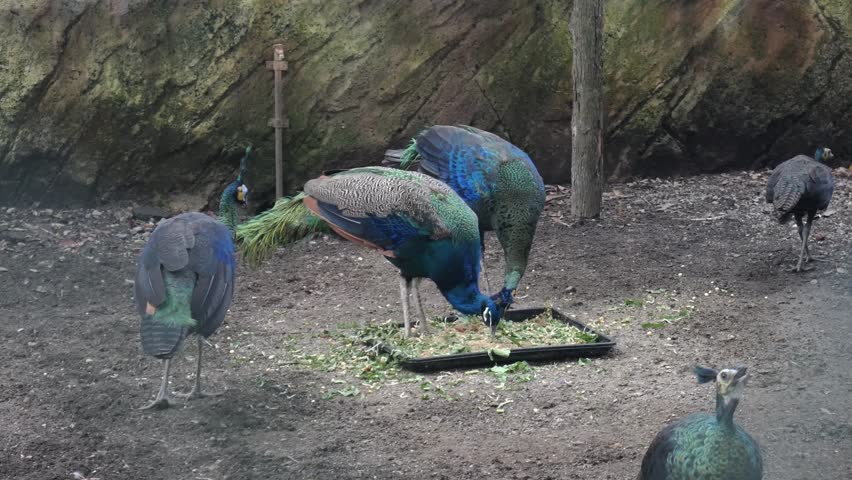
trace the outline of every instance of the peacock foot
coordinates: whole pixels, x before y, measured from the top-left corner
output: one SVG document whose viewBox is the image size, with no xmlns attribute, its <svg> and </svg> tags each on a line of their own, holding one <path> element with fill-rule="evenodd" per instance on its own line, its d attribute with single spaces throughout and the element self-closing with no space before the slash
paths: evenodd
<svg viewBox="0 0 852 480">
<path fill-rule="evenodd" d="M 815 268 L 811 267 L 801 266 L 797 266 L 788 270 L 789 272 L 794 273 L 799 273 L 811 271 Z"/>
<path fill-rule="evenodd" d="M 170 402 L 168 397 L 159 397 L 151 403 L 142 407 L 139 407 L 138 410 L 146 410 L 150 409 L 163 410 L 168 408 L 172 406 Z"/>
<path fill-rule="evenodd" d="M 214 397 L 222 396 L 227 390 L 220 392 L 202 392 L 200 388 L 193 388 L 190 392 L 186 393 L 175 393 L 174 395 L 188 400 L 201 399 L 201 398 Z"/>
<path fill-rule="evenodd" d="M 417 330 L 424 336 L 426 336 L 431 335 L 432 331 L 427 320 L 423 320 L 419 322 L 418 323 Z"/>
</svg>

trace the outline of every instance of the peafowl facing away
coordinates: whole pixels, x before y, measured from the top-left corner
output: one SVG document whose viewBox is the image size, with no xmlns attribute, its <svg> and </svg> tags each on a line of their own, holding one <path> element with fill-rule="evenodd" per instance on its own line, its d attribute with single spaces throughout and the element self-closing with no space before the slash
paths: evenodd
<svg viewBox="0 0 852 480">
<path fill-rule="evenodd" d="M 195 383 L 190 393 L 185 396 L 191 399 L 212 395 L 202 393 L 200 381 L 203 339 L 213 334 L 222 323 L 233 296 L 235 277 L 235 250 L 233 240 L 234 229 L 237 224 L 237 204 L 244 204 L 249 190 L 243 182 L 250 146 L 242 159 L 239 178 L 227 186 L 220 198 L 219 221 L 203 213 L 184 213 L 163 221 L 153 232 L 141 253 L 134 284 L 137 309 L 141 316 L 141 339 L 144 352 L 164 361 L 164 371 L 159 391 L 154 401 L 141 409 L 169 407 L 168 382 L 171 359 L 187 336 L 194 333 L 198 336 L 198 351 Z"/>
<path fill-rule="evenodd" d="M 545 204 L 545 190 L 543 180 L 528 155 L 513 144 L 494 134 L 473 127 L 461 125 L 456 126 L 436 125 L 422 131 L 406 150 L 391 150 L 386 152 L 385 163 L 400 163 L 404 169 L 418 163 L 419 171 L 446 182 L 471 208 L 477 215 L 484 249 L 484 231 L 494 231 L 504 251 L 505 259 L 505 271 L 503 287 L 500 294 L 506 304 L 512 304 L 514 292 L 524 274 L 538 221 Z M 486 274 L 486 289 L 490 291 Z"/>
<path fill-rule="evenodd" d="M 760 480 L 762 476 L 762 459 L 759 447 L 752 437 L 733 422 L 733 415 L 742 397 L 743 388 L 748 378 L 746 367 L 717 370 L 696 366 L 695 371 L 699 383 L 716 382 L 716 415 L 695 414 L 676 420 L 659 432 L 645 453 L 638 480 Z"/>
<path fill-rule="evenodd" d="M 773 204 L 774 211 L 781 223 L 787 223 L 791 217 L 795 217 L 801 242 L 801 249 L 799 259 L 794 271 L 801 272 L 803 263 L 812 260 L 808 250 L 808 240 L 813 220 L 818 210 L 827 209 L 833 193 L 835 182 L 830 168 L 821 162 L 830 160 L 834 156 L 829 148 L 819 147 L 816 151 L 814 159 L 804 155 L 798 155 L 782 163 L 775 168 L 769 179 L 766 194 L 766 202 Z M 804 226 L 802 219 L 807 216 Z"/>
<path fill-rule="evenodd" d="M 357 244 L 377 250 L 399 269 L 401 294 L 406 337 L 412 332 L 409 314 L 409 292 L 413 290 L 416 313 L 423 333 L 429 332 L 419 295 L 419 283 L 422 278 L 430 278 L 453 307 L 465 314 L 479 314 L 494 336 L 503 308 L 498 297 L 490 298 L 479 291 L 478 282 L 481 248 L 476 216 L 457 194 L 444 183 L 420 173 L 381 167 L 361 167 L 310 180 L 304 185 L 304 205 L 323 220 L 340 236 Z"/>
</svg>

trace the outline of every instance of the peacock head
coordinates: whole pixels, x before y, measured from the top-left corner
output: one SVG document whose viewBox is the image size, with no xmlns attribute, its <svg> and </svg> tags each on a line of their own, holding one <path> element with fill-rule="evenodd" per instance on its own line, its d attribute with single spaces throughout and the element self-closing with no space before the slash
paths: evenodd
<svg viewBox="0 0 852 480">
<path fill-rule="evenodd" d="M 239 178 L 227 186 L 224 193 L 233 202 L 240 205 L 244 205 L 247 203 L 249 188 L 243 183 L 241 178 Z"/>
<path fill-rule="evenodd" d="M 735 400 L 738 401 L 742 395 L 742 388 L 746 383 L 748 378 L 747 371 L 747 367 L 743 366 L 734 368 L 728 368 L 718 371 L 714 369 L 696 366 L 694 371 L 699 383 L 705 383 L 715 381 L 716 385 L 717 394 L 722 397 L 726 404 L 728 404 Z"/>
<path fill-rule="evenodd" d="M 244 206 L 247 202 L 249 189 L 244 183 L 240 183 L 237 188 L 236 198 L 237 202 Z"/>
<path fill-rule="evenodd" d="M 817 147 L 815 154 L 815 159 L 820 162 L 826 162 L 832 159 L 834 155 L 830 148 L 824 147 Z"/>
<path fill-rule="evenodd" d="M 247 162 L 252 150 L 251 146 L 245 147 L 244 156 L 241 158 L 239 175 L 235 183 L 236 183 L 235 199 L 239 205 L 244 205 L 247 203 L 249 190 L 245 183 L 245 179 L 247 176 Z"/>
<path fill-rule="evenodd" d="M 484 299 L 481 303 L 481 314 L 484 324 L 490 327 L 492 337 L 496 336 L 496 331 L 503 314 L 505 307 L 496 301 L 499 294 L 489 298 Z"/>
</svg>

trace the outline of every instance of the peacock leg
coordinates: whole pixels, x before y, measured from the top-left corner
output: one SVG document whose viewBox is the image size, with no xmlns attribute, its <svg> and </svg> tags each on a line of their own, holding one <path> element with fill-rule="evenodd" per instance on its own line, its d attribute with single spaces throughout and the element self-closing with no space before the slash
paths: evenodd
<svg viewBox="0 0 852 480">
<path fill-rule="evenodd" d="M 805 238 L 804 239 L 803 233 L 804 225 L 802 219 L 802 215 L 796 213 L 795 220 L 798 228 L 798 232 L 801 242 L 805 242 Z M 810 256 L 808 248 L 806 242 L 805 244 L 805 249 L 804 253 L 805 257 L 805 262 L 810 262 Z"/>
<path fill-rule="evenodd" d="M 807 247 L 808 237 L 810 232 L 811 222 L 811 218 L 810 215 L 807 222 L 804 226 L 802 234 L 802 244 L 799 259 L 797 265 L 795 269 L 796 272 L 802 272 L 802 266 L 807 251 Z"/>
<path fill-rule="evenodd" d="M 207 393 L 202 392 L 201 387 L 201 370 L 202 358 L 203 340 L 202 336 L 198 335 L 198 353 L 194 386 L 190 392 L 186 394 L 176 394 L 177 396 L 184 397 L 188 400 L 222 395 L 223 392 Z"/>
<path fill-rule="evenodd" d="M 795 219 L 798 229 L 798 233 L 801 241 L 805 240 L 804 239 L 802 235 L 803 233 L 803 226 L 802 217 L 799 213 L 795 215 Z"/>
<path fill-rule="evenodd" d="M 139 408 L 140 410 L 151 409 L 164 409 L 170 406 L 169 398 L 167 389 L 170 370 L 170 359 L 164 359 L 164 372 L 160 388 L 156 398 L 153 402 L 145 406 Z"/>
<path fill-rule="evenodd" d="M 490 294 L 491 290 L 486 269 L 485 250 L 485 232 L 481 231 L 480 230 L 481 248 L 481 271 L 485 288 L 486 294 Z"/>
<path fill-rule="evenodd" d="M 425 335 L 430 333 L 429 323 L 426 317 L 421 303 L 419 287 L 422 279 L 420 278 L 414 278 L 412 281 L 412 285 L 414 296 L 414 305 L 418 322 L 421 332 Z"/>
<path fill-rule="evenodd" d="M 805 240 L 805 262 L 822 262 L 826 261 L 824 258 L 814 257 L 810 255 L 809 251 L 808 242 L 808 237 Z M 807 224 L 808 228 L 808 232 L 810 232 L 811 225 L 815 216 L 816 212 L 808 213 Z"/>
<path fill-rule="evenodd" d="M 411 326 L 409 316 L 409 280 L 404 277 L 405 276 L 400 275 L 400 286 L 401 298 L 403 310 L 405 334 L 405 337 L 411 337 Z"/>
</svg>

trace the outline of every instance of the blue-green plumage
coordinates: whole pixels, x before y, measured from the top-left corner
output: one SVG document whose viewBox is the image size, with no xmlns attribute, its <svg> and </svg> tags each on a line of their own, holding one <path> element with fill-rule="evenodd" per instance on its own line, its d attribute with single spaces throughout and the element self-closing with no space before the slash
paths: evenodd
<svg viewBox="0 0 852 480">
<path fill-rule="evenodd" d="M 387 151 L 386 160 L 408 167 L 418 162 L 420 171 L 439 179 L 451 187 L 477 215 L 479 232 L 494 231 L 504 250 L 506 265 L 503 288 L 496 296 L 503 305 L 512 303 L 512 293 L 517 287 L 525 271 L 537 224 L 545 202 L 544 183 L 529 156 L 517 147 L 496 135 L 468 126 L 434 126 L 420 133 L 406 150 Z M 301 201 L 303 193 L 288 199 L 281 199 L 269 210 L 240 226 L 237 235 L 243 257 L 253 264 L 258 264 L 272 252 L 276 246 L 287 244 L 312 233 L 328 231 L 328 225 L 305 208 Z"/>
<path fill-rule="evenodd" d="M 456 309 L 467 314 L 482 314 L 487 310 L 493 327 L 499 322 L 500 312 L 494 300 L 481 293 L 477 284 L 481 251 L 476 215 L 446 184 L 422 174 L 380 167 L 363 167 L 312 180 L 305 184 L 306 206 L 323 219 L 340 235 L 356 243 L 379 250 L 399 269 L 401 277 L 408 283 L 413 279 L 428 278 L 434 282 L 445 297 Z M 407 302 L 407 294 L 403 293 L 403 300 Z"/>
<path fill-rule="evenodd" d="M 538 220 L 544 207 L 545 198 L 544 183 L 529 156 L 516 146 L 494 134 L 468 126 L 455 126 L 437 125 L 424 130 L 413 141 L 410 147 L 398 155 L 404 169 L 419 161 L 419 170 L 448 184 L 471 208 L 477 214 L 480 232 L 495 231 L 504 250 L 506 264 L 503 290 L 499 294 L 504 301 L 511 303 L 512 293 L 517 287 L 525 271 Z"/>
<path fill-rule="evenodd" d="M 187 336 L 192 333 L 199 335 L 199 350 L 195 385 L 190 396 L 200 396 L 201 338 L 211 336 L 222 323 L 233 296 L 236 268 L 233 229 L 236 223 L 236 203 L 244 203 L 248 190 L 243 183 L 246 159 L 250 150 L 248 148 L 241 164 L 241 176 L 225 188 L 220 201 L 220 221 L 201 213 L 184 213 L 163 221 L 154 231 L 140 254 L 134 286 L 137 309 L 141 317 L 140 331 L 143 349 L 146 354 L 165 360 L 165 370 L 157 399 L 145 408 L 156 407 L 160 408 L 169 406 L 166 388 L 169 371 L 169 361 Z"/>
<path fill-rule="evenodd" d="M 696 373 L 701 383 L 708 381 L 708 372 L 713 372 L 717 381 L 716 410 L 715 415 L 699 413 L 682 418 L 670 424 L 658 433 L 645 454 L 638 480 L 679 480 L 683 479 L 700 480 L 760 480 L 762 476 L 762 459 L 759 447 L 752 437 L 733 421 L 734 412 L 740 400 L 746 374 L 745 367 L 737 369 L 715 370 L 699 368 Z"/>
</svg>

